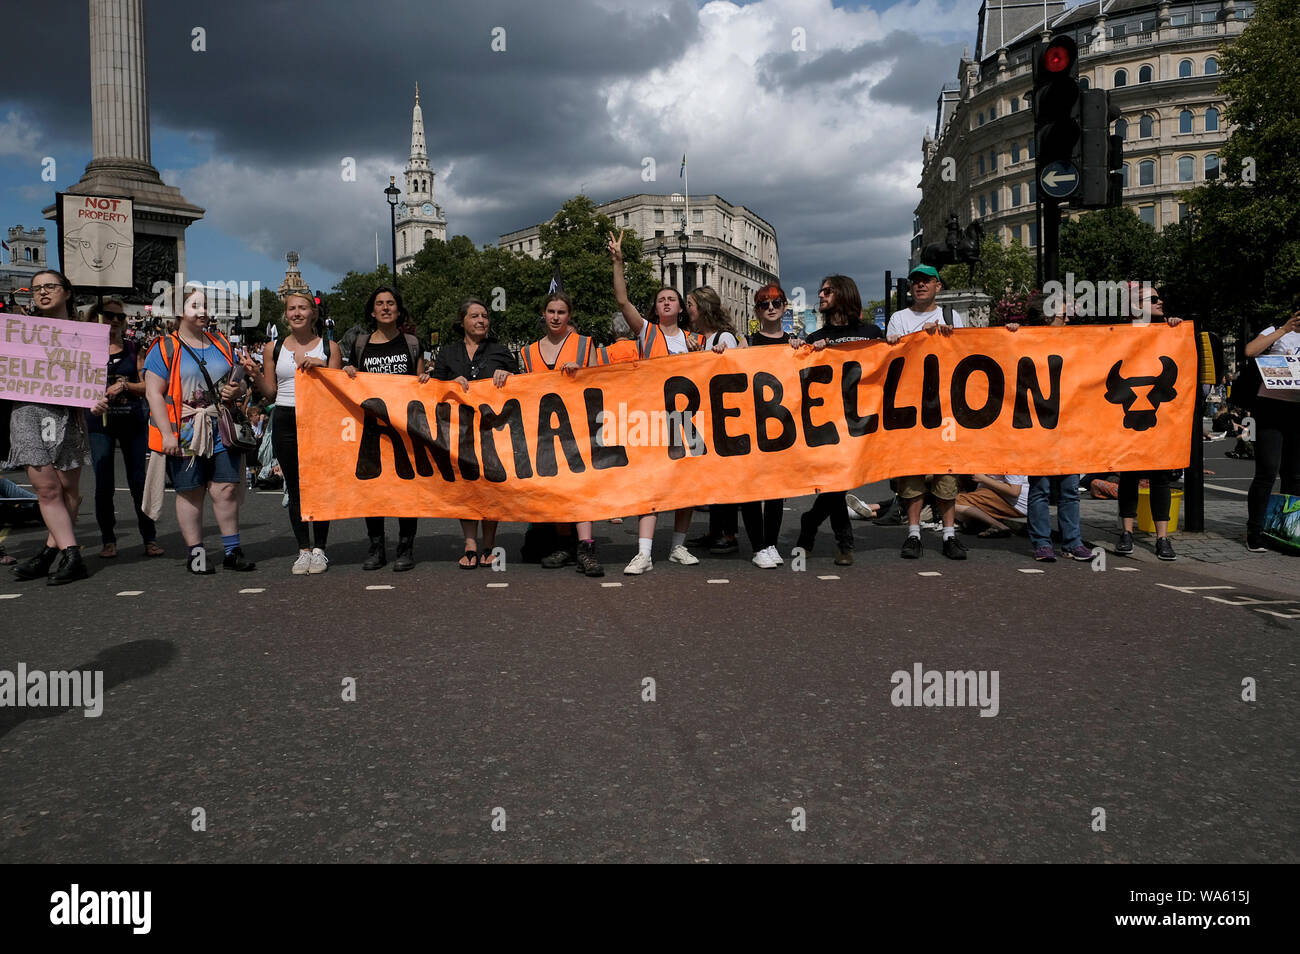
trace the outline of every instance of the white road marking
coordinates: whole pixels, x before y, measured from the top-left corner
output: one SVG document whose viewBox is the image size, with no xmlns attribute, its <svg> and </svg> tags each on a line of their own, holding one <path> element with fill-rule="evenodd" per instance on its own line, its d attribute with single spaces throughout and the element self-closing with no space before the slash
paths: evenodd
<svg viewBox="0 0 1300 954">
<path fill-rule="evenodd" d="M 1120 566 L 1118 567 L 1114 567 L 1115 570 L 1121 572 L 1140 572 L 1139 568 L 1133 567 L 1126 567 Z"/>
<path fill-rule="evenodd" d="M 255 594 L 264 592 L 266 588 L 246 588 L 239 591 L 240 594 Z"/>
<path fill-rule="evenodd" d="M 1240 490 L 1232 488 L 1221 486 L 1214 484 L 1206 483 L 1202 485 L 1206 489 L 1211 489 L 1232 494 L 1243 496 L 1248 496 L 1248 491 Z"/>
<path fill-rule="evenodd" d="M 918 572 L 918 576 L 929 577 L 938 577 L 942 575 L 940 571 L 922 571 Z"/>
<path fill-rule="evenodd" d="M 820 580 L 839 580 L 841 576 L 835 575 L 819 575 L 817 578 Z"/>
<path fill-rule="evenodd" d="M 710 584 L 727 584 L 730 582 L 729 579 L 708 579 L 706 582 Z"/>
<path fill-rule="evenodd" d="M 1018 568 L 1018 571 L 1025 574 L 1040 574 L 1045 572 L 1044 570 L 1037 568 Z"/>
<path fill-rule="evenodd" d="M 601 586 L 605 588 L 616 587 L 621 587 L 623 584 L 620 582 L 602 582 Z"/>
<path fill-rule="evenodd" d="M 18 593 L 12 593 L 10 594 L 0 594 L 0 599 L 14 599 L 19 598 L 24 594 Z"/>
<path fill-rule="evenodd" d="M 137 596 L 142 595 L 144 591 L 122 591 L 115 594 L 119 597 L 133 597 Z"/>
<path fill-rule="evenodd" d="M 486 583 L 487 588 L 505 588 L 510 585 L 507 583 L 502 582 L 498 583 Z"/>
<path fill-rule="evenodd" d="M 369 585 L 365 588 L 368 590 L 391 590 L 395 587 L 391 585 L 382 584 L 384 585 Z"/>
</svg>

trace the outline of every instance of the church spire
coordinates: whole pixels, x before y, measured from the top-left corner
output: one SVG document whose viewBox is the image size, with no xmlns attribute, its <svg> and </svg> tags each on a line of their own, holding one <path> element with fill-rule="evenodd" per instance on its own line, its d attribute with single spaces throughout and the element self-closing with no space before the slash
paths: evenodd
<svg viewBox="0 0 1300 954">
<path fill-rule="evenodd" d="M 415 102 L 413 110 L 410 162 L 411 168 L 427 168 L 427 153 L 422 113 L 420 105 L 418 81 L 415 88 Z"/>
</svg>

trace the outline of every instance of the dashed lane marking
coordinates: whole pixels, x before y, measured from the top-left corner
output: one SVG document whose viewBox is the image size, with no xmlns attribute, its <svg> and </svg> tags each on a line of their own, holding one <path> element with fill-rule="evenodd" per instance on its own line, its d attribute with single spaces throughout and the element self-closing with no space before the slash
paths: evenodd
<svg viewBox="0 0 1300 954">
<path fill-rule="evenodd" d="M 393 585 L 382 584 L 380 585 L 369 585 L 365 588 L 370 591 L 381 590 L 390 590 L 395 589 Z"/>
<path fill-rule="evenodd" d="M 820 580 L 839 580 L 841 576 L 835 575 L 819 575 L 817 578 Z"/>
<path fill-rule="evenodd" d="M 497 583 L 486 583 L 487 588 L 505 588 L 509 586 L 509 584 L 504 582 Z"/>
<path fill-rule="evenodd" d="M 617 587 L 621 587 L 623 584 L 620 582 L 602 582 L 601 585 L 604 588 Z"/>
<path fill-rule="evenodd" d="M 246 588 L 239 590 L 239 594 L 256 594 L 264 592 L 266 588 Z"/>
<path fill-rule="evenodd" d="M 940 571 L 922 571 L 918 572 L 918 576 L 929 577 L 938 577 L 942 575 Z"/>
<path fill-rule="evenodd" d="M 142 595 L 145 591 L 133 590 L 123 591 L 117 593 L 116 596 L 121 597 L 133 597 Z"/>
<path fill-rule="evenodd" d="M 709 584 L 727 584 L 730 582 L 729 579 L 718 578 L 716 579 L 708 579 L 706 582 Z"/>
<path fill-rule="evenodd" d="M 16 593 L 12 593 L 10 594 L 0 594 L 0 599 L 15 599 L 20 597 L 24 594 Z"/>
<path fill-rule="evenodd" d="M 1044 570 L 1037 568 L 1018 568 L 1018 571 L 1025 574 L 1041 574 L 1045 572 Z"/>
</svg>

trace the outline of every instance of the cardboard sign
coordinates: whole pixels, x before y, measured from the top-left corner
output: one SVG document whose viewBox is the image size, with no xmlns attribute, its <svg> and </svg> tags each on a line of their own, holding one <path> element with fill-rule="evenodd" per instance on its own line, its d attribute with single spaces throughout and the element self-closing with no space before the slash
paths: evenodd
<svg viewBox="0 0 1300 954">
<path fill-rule="evenodd" d="M 62 270 L 75 288 L 126 291 L 133 288 L 134 240 L 133 203 L 130 198 L 58 193 L 58 204 Z"/>
<path fill-rule="evenodd" d="M 1192 417 L 1198 396 L 1195 348 L 1190 330 L 1157 326 L 963 330 L 947 338 L 918 332 L 893 346 L 874 341 L 815 349 L 766 347 L 680 355 L 579 370 L 573 377 L 555 372 L 511 376 L 500 390 L 490 381 L 472 382 L 468 394 L 454 383 L 361 373 L 352 381 L 341 371 L 300 372 L 296 380 L 303 517 L 322 520 L 378 514 L 532 521 L 594 520 L 699 505 L 797 496 L 917 473 L 1073 473 L 1185 467 L 1189 461 Z"/>
<path fill-rule="evenodd" d="M 109 325 L 0 313 L 0 399 L 90 408 L 104 395 L 107 379 Z"/>
</svg>

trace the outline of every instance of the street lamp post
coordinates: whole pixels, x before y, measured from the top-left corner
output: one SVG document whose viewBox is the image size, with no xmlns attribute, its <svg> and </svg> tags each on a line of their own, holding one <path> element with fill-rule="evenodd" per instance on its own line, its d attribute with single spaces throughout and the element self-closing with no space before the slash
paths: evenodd
<svg viewBox="0 0 1300 954">
<path fill-rule="evenodd" d="M 686 224 L 683 220 L 681 231 L 678 234 L 678 241 L 681 249 L 682 259 L 682 293 L 684 297 L 690 290 L 687 286 L 687 253 L 689 246 L 689 237 L 686 230 Z"/>
<path fill-rule="evenodd" d="M 401 191 L 395 187 L 395 176 L 390 176 L 390 186 L 384 190 L 390 209 L 390 220 L 392 255 L 392 270 L 394 283 L 396 283 L 396 233 L 395 214 L 398 201 Z"/>
<path fill-rule="evenodd" d="M 665 261 L 667 253 L 667 248 L 665 242 L 661 239 L 658 244 L 656 249 L 660 265 L 660 269 L 661 287 L 665 282 Z"/>
</svg>

